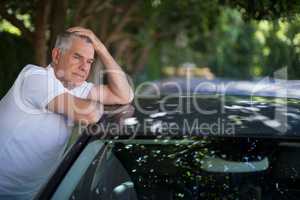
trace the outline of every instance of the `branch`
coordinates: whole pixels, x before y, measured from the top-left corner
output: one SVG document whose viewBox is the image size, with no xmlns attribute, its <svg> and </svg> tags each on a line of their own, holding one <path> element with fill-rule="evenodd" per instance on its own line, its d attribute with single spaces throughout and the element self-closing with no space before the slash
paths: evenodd
<svg viewBox="0 0 300 200">
<path fill-rule="evenodd" d="M 75 18 L 74 18 L 77 23 L 77 24 L 81 25 L 85 25 L 86 24 L 88 20 L 90 20 L 93 15 L 97 12 L 99 12 L 101 11 L 110 5 L 111 1 L 112 0 L 107 0 L 103 2 L 100 5 L 98 0 L 93 0 L 95 1 L 90 2 L 89 6 L 86 6 L 89 4 L 83 4 L 84 1 L 80 1 L 80 3 L 77 9 L 77 12 L 75 13 L 78 13 Z"/>
<path fill-rule="evenodd" d="M 108 36 L 107 43 L 111 43 L 114 39 L 117 36 L 114 36 L 120 33 L 118 32 L 122 32 L 121 31 L 127 24 L 131 19 L 130 16 L 133 11 L 137 8 L 137 4 L 133 3 L 127 8 L 127 10 L 121 21 L 116 27 L 109 37 Z"/>
<path fill-rule="evenodd" d="M 134 68 L 133 68 L 132 72 L 131 72 L 133 76 L 136 76 L 139 72 L 143 70 L 144 67 L 147 62 L 149 55 L 150 49 L 151 49 L 150 45 L 149 45 L 145 47 L 141 50 L 141 54 L 137 56 L 137 61 Z"/>
<path fill-rule="evenodd" d="M 100 22 L 99 24 L 101 25 L 96 28 L 100 28 L 99 31 L 100 35 L 100 39 L 104 42 L 106 42 L 108 37 L 109 27 L 110 23 L 111 24 L 109 20 L 110 20 L 113 14 L 112 11 L 112 9 L 107 9 L 105 10 L 101 13 Z"/>
<path fill-rule="evenodd" d="M 99 0 L 95 0 L 91 2 L 87 8 L 85 12 L 89 14 L 87 15 L 91 15 L 95 13 L 96 12 L 98 12 L 109 6 L 112 0 L 105 0 L 103 3 L 99 4 Z"/>
<path fill-rule="evenodd" d="M 10 23 L 19 29 L 21 29 L 20 30 L 24 36 L 28 41 L 33 42 L 33 33 L 27 28 L 25 26 L 22 20 L 17 19 L 16 16 L 7 13 L 7 12 L 4 6 L 0 4 L 0 14 L 2 17 L 3 18 L 10 22 Z"/>
<path fill-rule="evenodd" d="M 116 59 L 121 58 L 122 55 L 124 55 L 124 52 L 129 49 L 130 43 L 129 39 L 124 39 L 124 40 L 120 42 L 116 49 L 116 51 L 114 57 L 118 58 Z"/>
<path fill-rule="evenodd" d="M 117 41 L 125 38 L 130 38 L 131 36 L 130 34 L 121 32 L 117 34 L 115 34 L 109 37 L 109 39 L 105 41 L 105 46 L 108 46 Z"/>
</svg>

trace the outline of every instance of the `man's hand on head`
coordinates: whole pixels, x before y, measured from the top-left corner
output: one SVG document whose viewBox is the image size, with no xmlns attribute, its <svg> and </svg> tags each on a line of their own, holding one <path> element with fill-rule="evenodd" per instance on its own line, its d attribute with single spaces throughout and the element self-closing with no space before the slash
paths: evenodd
<svg viewBox="0 0 300 200">
<path fill-rule="evenodd" d="M 104 45 L 101 41 L 94 33 L 92 30 L 81 27 L 72 27 L 66 30 L 69 32 L 76 33 L 76 34 L 85 36 L 89 38 L 92 42 L 94 48 L 98 50 L 100 50 L 106 47 Z"/>
</svg>

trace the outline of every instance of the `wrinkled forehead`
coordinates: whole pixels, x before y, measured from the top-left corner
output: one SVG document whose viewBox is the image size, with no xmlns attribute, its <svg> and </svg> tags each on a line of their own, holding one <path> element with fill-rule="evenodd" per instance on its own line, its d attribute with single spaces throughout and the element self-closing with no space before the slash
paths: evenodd
<svg viewBox="0 0 300 200">
<path fill-rule="evenodd" d="M 76 53 L 81 55 L 82 56 L 86 57 L 88 59 L 93 59 L 94 57 L 94 49 L 93 45 L 90 40 L 87 40 L 87 39 L 83 37 L 79 37 L 75 36 L 76 37 L 72 37 L 70 42 L 71 42 L 69 49 L 69 52 L 72 53 Z"/>
</svg>

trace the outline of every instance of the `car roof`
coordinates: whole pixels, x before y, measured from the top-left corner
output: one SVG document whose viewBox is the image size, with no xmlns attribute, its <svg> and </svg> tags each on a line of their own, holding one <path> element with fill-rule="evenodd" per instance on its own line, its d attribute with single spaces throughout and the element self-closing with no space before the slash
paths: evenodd
<svg viewBox="0 0 300 200">
<path fill-rule="evenodd" d="M 101 122 L 88 128 L 88 133 L 98 135 L 116 137 L 148 137 L 150 138 L 163 136 L 178 137 L 201 137 L 205 136 L 220 137 L 250 137 L 283 138 L 300 138 L 300 100 L 292 98 L 264 97 L 258 96 L 214 95 L 171 96 L 149 97 L 137 97 L 132 104 L 111 109 L 103 116 Z"/>
<path fill-rule="evenodd" d="M 300 84 L 300 80 L 291 80 L 277 79 L 266 77 L 261 79 L 253 80 L 235 80 L 231 79 L 217 78 L 210 80 L 205 79 L 201 79 L 193 77 L 185 78 L 187 77 L 173 77 L 169 78 L 160 80 L 149 83 L 148 82 L 147 86 L 139 92 L 144 95 L 151 95 L 159 93 L 162 94 L 180 94 L 184 93 L 197 94 L 210 94 L 225 93 L 228 95 L 251 95 L 260 96 L 264 97 L 269 96 L 296 98 L 300 98 L 299 88 Z"/>
</svg>

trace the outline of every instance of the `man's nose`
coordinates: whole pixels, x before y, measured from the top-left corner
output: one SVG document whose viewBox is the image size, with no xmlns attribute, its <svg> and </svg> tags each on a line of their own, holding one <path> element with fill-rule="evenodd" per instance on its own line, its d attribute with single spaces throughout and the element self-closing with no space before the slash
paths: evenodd
<svg viewBox="0 0 300 200">
<path fill-rule="evenodd" d="M 87 61 L 83 61 L 80 66 L 80 69 L 85 71 L 86 70 L 88 69 L 90 65 Z"/>
</svg>

